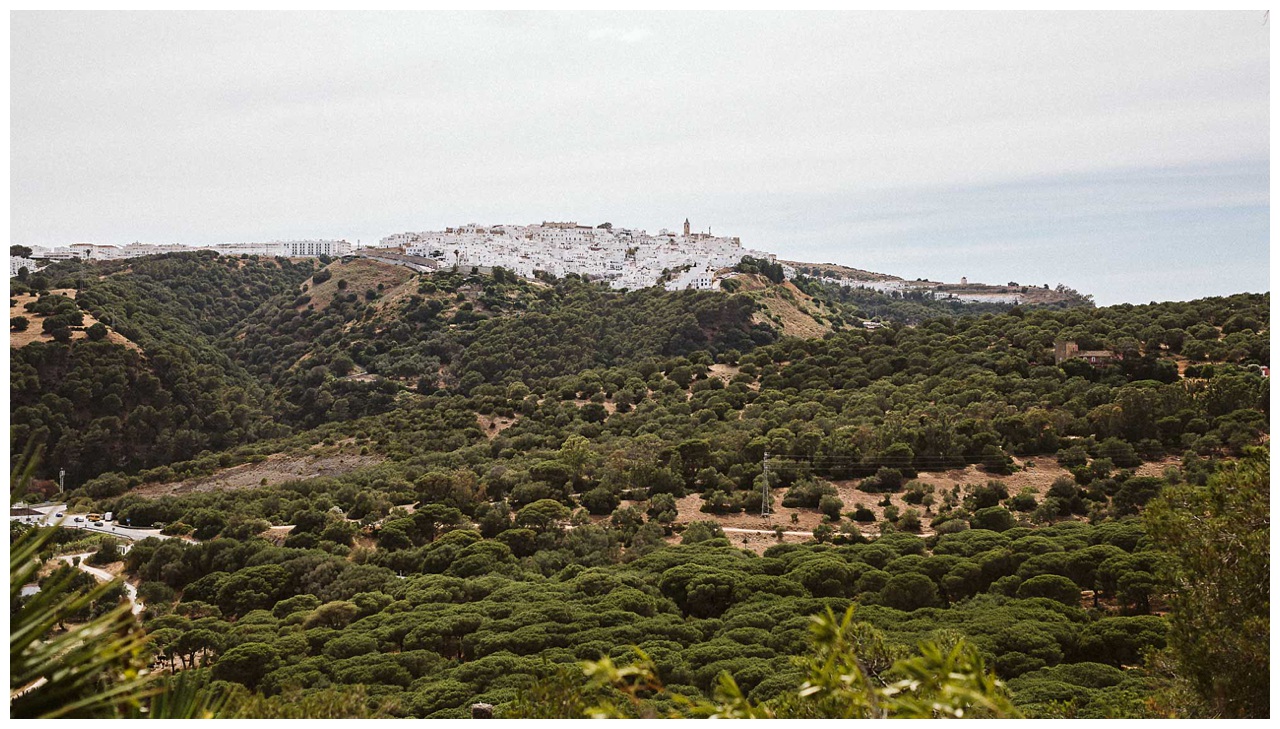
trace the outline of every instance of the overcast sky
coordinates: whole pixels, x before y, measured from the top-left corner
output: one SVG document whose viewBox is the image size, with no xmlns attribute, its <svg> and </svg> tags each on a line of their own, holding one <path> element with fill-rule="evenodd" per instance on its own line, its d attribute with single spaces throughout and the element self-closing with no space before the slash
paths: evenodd
<svg viewBox="0 0 1280 729">
<path fill-rule="evenodd" d="M 1269 32 L 1259 11 L 1238 13 L 967 13 L 727 15 L 723 14 L 12 14 L 11 19 L 11 242 L 32 244 L 250 241 L 323 237 L 373 242 L 390 233 L 465 224 L 567 220 L 658 230 L 684 221 L 791 259 L 839 263 L 911 278 L 1069 285 L 1107 304 L 1269 290 Z"/>
</svg>

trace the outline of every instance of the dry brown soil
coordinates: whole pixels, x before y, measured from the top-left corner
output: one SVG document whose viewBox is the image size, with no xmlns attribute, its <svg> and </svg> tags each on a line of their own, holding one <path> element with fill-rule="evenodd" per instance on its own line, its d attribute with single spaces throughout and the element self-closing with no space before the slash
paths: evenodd
<svg viewBox="0 0 1280 729">
<path fill-rule="evenodd" d="M 325 308 L 339 291 L 338 283 L 341 279 L 347 282 L 347 289 L 341 293 L 353 293 L 362 298 L 368 289 L 377 290 L 378 284 L 383 284 L 384 288 L 383 294 L 413 277 L 415 273 L 408 268 L 362 259 L 355 259 L 348 262 L 334 262 L 326 268 L 333 274 L 330 279 L 318 285 L 311 280 L 307 282 L 311 302 L 317 310 Z M 303 304 L 299 309 L 305 308 L 308 304 Z"/>
<path fill-rule="evenodd" d="M 502 416 L 493 416 L 477 413 L 476 416 L 481 429 L 490 441 L 503 431 L 515 424 L 518 420 L 519 416 L 509 418 Z"/>
<path fill-rule="evenodd" d="M 54 341 L 52 336 L 42 331 L 42 324 L 46 317 L 26 311 L 24 306 L 39 299 L 35 294 L 15 294 L 10 297 L 15 303 L 10 307 L 10 319 L 19 316 L 25 316 L 29 321 L 28 329 L 22 332 L 10 331 L 10 348 L 20 348 L 35 341 L 50 342 Z M 87 333 L 83 330 L 99 322 L 92 314 L 82 310 L 84 322 L 82 329 L 72 329 L 72 340 L 87 339 Z M 143 351 L 139 346 L 109 327 L 107 341 L 123 345 L 139 352 Z M 49 291 L 54 294 L 60 294 L 72 299 L 76 299 L 76 289 L 58 289 Z"/>
<path fill-rule="evenodd" d="M 276 453 L 257 463 L 244 464 L 220 470 L 213 474 L 177 482 L 144 484 L 130 493 L 148 497 L 257 488 L 262 485 L 273 485 L 286 482 L 322 477 L 333 477 L 378 464 L 385 460 L 381 455 L 336 454 L 299 456 Z"/>
<path fill-rule="evenodd" d="M 762 305 L 765 311 L 753 314 L 753 322 L 780 326 L 783 335 L 804 338 L 814 338 L 822 336 L 832 330 L 829 325 L 815 320 L 809 310 L 814 306 L 812 298 L 798 289 L 789 281 L 779 285 L 768 284 L 764 278 L 756 275 L 742 275 L 734 278 L 743 284 L 740 290 L 744 292 L 757 292 L 753 295 Z M 773 315 L 777 317 L 777 321 L 772 320 Z"/>
<path fill-rule="evenodd" d="M 775 496 L 772 515 L 762 518 L 758 501 L 753 508 L 743 513 L 718 515 L 701 512 L 702 498 L 697 493 L 677 500 L 678 523 L 686 524 L 692 521 L 715 521 L 726 530 L 726 535 L 734 545 L 750 549 L 759 553 L 779 542 L 774 531 L 779 525 L 785 531 L 799 534 L 784 534 L 783 541 L 790 543 L 812 541 L 811 531 L 825 520 L 817 509 L 785 507 L 781 505 L 787 489 L 774 489 Z M 939 472 L 921 472 L 916 480 L 935 485 L 935 501 L 940 503 L 944 492 L 958 486 L 963 497 L 966 485 L 984 485 L 989 479 L 1002 481 L 1012 496 L 1029 487 L 1035 492 L 1038 500 L 1042 499 L 1056 478 L 1070 475 L 1051 455 L 1024 459 L 1015 458 L 1015 463 L 1025 468 L 1007 476 L 987 474 L 976 466 Z M 877 522 L 883 518 L 884 507 L 878 505 L 885 495 L 868 493 L 857 490 L 857 480 L 832 482 L 844 504 L 844 512 L 851 512 L 863 505 L 875 514 Z M 900 491 L 890 495 L 892 504 L 898 507 L 900 513 L 911 507 L 921 512 L 923 525 L 921 537 L 934 534 L 928 523 L 932 514 L 925 514 L 922 507 L 906 504 Z M 1141 476 L 1160 476 L 1166 466 L 1179 464 L 1180 459 L 1174 457 L 1141 465 L 1134 471 Z M 877 523 L 871 522 L 858 525 L 865 536 L 872 537 L 879 535 Z M 680 538 L 678 533 L 667 541 L 678 544 Z M 732 529 L 757 530 L 753 532 L 733 532 Z"/>
</svg>

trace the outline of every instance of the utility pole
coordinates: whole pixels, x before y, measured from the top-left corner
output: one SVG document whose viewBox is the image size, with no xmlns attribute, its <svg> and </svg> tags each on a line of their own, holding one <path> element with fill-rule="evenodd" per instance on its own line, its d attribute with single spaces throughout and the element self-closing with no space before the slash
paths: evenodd
<svg viewBox="0 0 1280 729">
<path fill-rule="evenodd" d="M 762 464 L 763 472 L 762 503 L 761 516 L 766 517 L 770 515 L 769 480 L 769 472 L 768 467 L 769 453 L 765 451 Z"/>
</svg>

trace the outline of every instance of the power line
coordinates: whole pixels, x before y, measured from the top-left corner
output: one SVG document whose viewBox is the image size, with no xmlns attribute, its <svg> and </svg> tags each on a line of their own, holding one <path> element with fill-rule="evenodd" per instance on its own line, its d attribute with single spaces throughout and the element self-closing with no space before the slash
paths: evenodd
<svg viewBox="0 0 1280 729">
<path fill-rule="evenodd" d="M 883 459 L 879 458 L 868 461 L 863 461 L 854 459 L 846 461 L 783 461 L 775 460 L 774 463 L 778 465 L 803 466 L 832 466 L 851 465 L 872 467 L 882 465 L 897 465 L 946 464 L 963 463 L 971 466 L 975 463 L 963 457 L 958 456 L 953 458 L 943 457 L 937 457 L 906 459 Z"/>
</svg>

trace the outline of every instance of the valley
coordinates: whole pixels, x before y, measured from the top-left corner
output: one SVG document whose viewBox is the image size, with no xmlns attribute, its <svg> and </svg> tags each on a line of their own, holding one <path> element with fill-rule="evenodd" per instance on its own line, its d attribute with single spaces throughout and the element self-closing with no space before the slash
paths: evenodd
<svg viewBox="0 0 1280 729">
<path fill-rule="evenodd" d="M 14 300 L 65 318 L 71 336 L 11 338 L 12 450 L 44 446 L 33 477 L 44 484 L 65 470 L 68 514 L 111 513 L 118 522 L 180 539 L 139 539 L 110 569 L 136 590 L 155 671 L 207 670 L 213 686 L 273 707 L 290 696 L 353 696 L 377 716 L 463 717 L 474 703 L 492 704 L 500 716 L 540 716 L 527 692 L 578 691 L 577 663 L 644 649 L 664 687 L 648 700 L 661 709 L 685 700 L 714 702 L 723 672 L 752 704 L 782 715 L 804 714 L 787 696 L 806 679 L 795 658 L 822 648 L 808 637 L 812 616 L 853 610 L 878 682 L 939 644 L 958 645 L 1000 680 L 1001 716 L 1158 716 L 1173 711 L 1181 684 L 1151 667 L 1149 655 L 1178 661 L 1181 610 L 1211 610 L 1170 586 L 1196 580 L 1184 570 L 1188 502 L 1227 487 L 1239 502 L 1197 549 L 1221 550 L 1217 536 L 1256 540 L 1267 500 L 1268 294 L 1097 309 L 1084 299 L 972 303 L 839 285 L 798 274 L 778 282 L 771 263 L 748 259 L 717 272 L 718 290 L 614 291 L 576 276 L 523 278 L 503 270 L 423 272 L 366 258 L 236 258 L 201 252 L 53 265 L 15 289 Z M 1247 582 L 1263 565 L 1248 557 L 1225 579 Z M 98 340 L 83 333 L 98 320 L 112 325 Z M 767 485 L 771 514 L 759 516 Z M 1231 612 L 1257 611 L 1245 598 Z M 1233 656 L 1246 669 L 1260 658 Z"/>
</svg>

